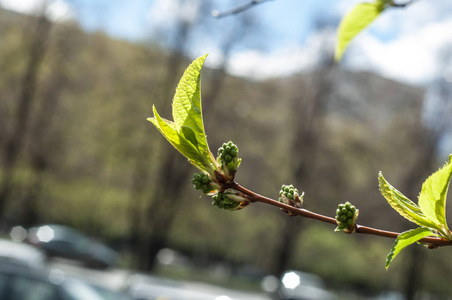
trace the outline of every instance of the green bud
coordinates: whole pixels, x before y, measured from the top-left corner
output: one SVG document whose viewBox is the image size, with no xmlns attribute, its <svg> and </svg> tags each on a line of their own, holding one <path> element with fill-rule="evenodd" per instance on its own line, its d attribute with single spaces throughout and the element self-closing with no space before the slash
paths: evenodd
<svg viewBox="0 0 452 300">
<path fill-rule="evenodd" d="M 237 146 L 230 141 L 227 143 L 223 143 L 223 144 L 218 150 L 218 155 L 217 160 L 220 166 L 222 166 L 222 167 L 224 174 L 229 175 L 237 170 L 237 169 L 240 164 L 241 160 L 238 156 L 238 151 L 239 153 Z"/>
<path fill-rule="evenodd" d="M 224 193 L 219 193 L 215 195 L 212 197 L 213 201 L 212 204 L 222 209 L 229 210 L 234 211 L 232 210 L 236 210 L 239 208 L 241 203 L 246 200 L 236 195 L 226 192 Z"/>
<path fill-rule="evenodd" d="M 200 190 L 205 194 L 208 194 L 215 190 L 216 188 L 212 179 L 208 174 L 204 173 L 197 173 L 199 174 L 194 174 L 194 175 L 191 181 L 195 189 Z"/>
<path fill-rule="evenodd" d="M 358 216 L 359 211 L 349 202 L 344 203 L 346 204 L 339 204 L 337 209 L 336 210 L 336 222 L 338 226 L 335 231 L 343 230 L 348 233 L 349 233 L 353 232 L 356 228 L 355 223 Z"/>
<path fill-rule="evenodd" d="M 301 208 L 302 206 L 304 193 L 303 192 L 300 196 L 298 189 L 297 189 L 292 185 L 282 185 L 281 189 L 279 193 L 280 196 L 278 200 L 279 202 L 293 206 L 297 208 Z M 283 209 L 284 212 L 291 214 L 288 212 Z"/>
</svg>

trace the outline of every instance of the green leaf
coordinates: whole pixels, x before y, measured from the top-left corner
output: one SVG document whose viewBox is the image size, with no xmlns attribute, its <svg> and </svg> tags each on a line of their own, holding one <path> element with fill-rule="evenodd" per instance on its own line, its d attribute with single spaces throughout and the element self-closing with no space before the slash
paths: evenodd
<svg viewBox="0 0 452 300">
<path fill-rule="evenodd" d="M 194 132 L 191 128 L 186 126 L 182 126 L 181 129 L 182 132 L 185 138 L 189 141 L 198 149 L 198 143 L 196 139 L 195 133 Z"/>
<path fill-rule="evenodd" d="M 429 228 L 420 227 L 415 229 L 406 231 L 400 234 L 396 239 L 389 253 L 386 258 L 386 269 L 388 269 L 390 264 L 395 257 L 406 247 L 420 240 L 425 237 L 434 235 Z"/>
<path fill-rule="evenodd" d="M 199 152 L 191 142 L 190 142 L 182 135 L 177 131 L 177 127 L 175 123 L 171 121 L 161 118 L 156 109 L 153 105 L 154 118 L 148 118 L 147 120 L 153 123 L 156 127 L 162 134 L 171 144 L 175 148 L 183 155 L 188 158 L 190 162 L 199 168 L 203 169 L 203 158 Z"/>
<path fill-rule="evenodd" d="M 176 89 L 176 92 L 172 104 L 172 111 L 174 122 L 178 128 L 188 127 L 192 130 L 197 141 L 197 147 L 205 151 L 209 151 L 208 145 L 204 129 L 202 114 L 201 99 L 201 83 L 200 79 L 202 67 L 207 56 L 207 54 L 200 57 L 193 61 L 185 71 Z"/>
<path fill-rule="evenodd" d="M 425 216 L 419 206 L 418 206 L 413 202 L 396 189 L 386 181 L 381 172 L 380 172 L 378 177 L 380 190 L 381 194 L 385 197 L 388 202 L 399 214 L 417 225 L 432 228 L 439 229 L 438 225 Z"/>
<path fill-rule="evenodd" d="M 376 19 L 385 8 L 385 2 L 382 0 L 377 0 L 372 3 L 361 3 L 355 6 L 348 14 L 344 16 L 338 28 L 338 35 L 335 54 L 335 60 L 340 61 L 347 47 L 352 39 L 365 28 Z"/>
<path fill-rule="evenodd" d="M 158 115 L 157 110 L 153 106 L 154 117 L 146 119 L 153 123 L 157 128 L 174 147 L 181 153 L 188 158 L 191 163 L 201 170 L 207 171 L 209 174 L 213 174 L 218 168 L 215 159 L 209 149 L 204 129 L 202 116 L 201 101 L 200 82 L 201 70 L 207 55 L 205 55 L 193 61 L 185 71 L 176 89 L 172 104 L 172 112 L 174 121 L 170 121 L 162 118 Z"/>
<path fill-rule="evenodd" d="M 451 155 L 448 162 L 440 169 L 429 177 L 422 185 L 422 190 L 419 196 L 419 205 L 423 213 L 431 220 L 443 226 L 449 233 L 446 220 L 446 213 L 445 209 L 446 205 L 446 198 L 452 173 L 452 155 Z"/>
</svg>

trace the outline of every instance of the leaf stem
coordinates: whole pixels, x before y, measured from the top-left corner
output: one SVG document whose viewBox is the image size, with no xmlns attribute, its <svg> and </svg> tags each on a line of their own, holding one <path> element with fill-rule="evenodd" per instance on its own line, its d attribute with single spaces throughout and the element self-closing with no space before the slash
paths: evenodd
<svg viewBox="0 0 452 300">
<path fill-rule="evenodd" d="M 335 218 L 330 217 L 307 210 L 294 207 L 256 193 L 240 185 L 234 181 L 225 184 L 225 187 L 233 189 L 243 194 L 241 196 L 247 199 L 251 202 L 260 202 L 275 206 L 299 216 L 313 219 L 330 224 L 337 225 Z M 355 233 L 375 235 L 378 236 L 390 238 L 396 238 L 401 233 L 388 231 L 356 224 L 356 229 Z M 429 248 L 434 248 L 444 246 L 452 246 L 452 241 L 434 237 L 427 237 L 420 240 L 419 242 L 428 244 Z"/>
</svg>

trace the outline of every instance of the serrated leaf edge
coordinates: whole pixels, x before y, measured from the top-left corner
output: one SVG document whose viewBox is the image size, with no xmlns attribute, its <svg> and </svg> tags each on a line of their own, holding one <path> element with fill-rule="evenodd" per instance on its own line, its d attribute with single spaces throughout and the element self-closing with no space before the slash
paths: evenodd
<svg viewBox="0 0 452 300">
<path fill-rule="evenodd" d="M 390 184 L 383 176 L 382 172 L 379 172 L 378 179 L 379 183 L 380 191 L 392 208 L 398 212 L 401 216 L 418 225 L 418 226 L 432 228 L 439 230 L 441 230 L 440 226 L 431 220 L 426 216 L 424 214 L 418 205 L 413 202 Z"/>
<path fill-rule="evenodd" d="M 438 236 L 431 231 L 431 229 L 423 227 L 418 227 L 418 228 L 406 231 L 398 235 L 391 249 L 386 258 L 386 262 L 385 266 L 386 270 L 389 268 L 390 264 L 394 259 L 403 249 L 412 244 L 417 242 L 423 238 L 430 236 Z M 401 242 L 409 239 L 408 243 L 401 245 Z"/>
<path fill-rule="evenodd" d="M 450 156 L 449 161 L 444 164 L 440 169 L 428 177 L 426 181 L 422 184 L 422 189 L 418 198 L 420 208 L 426 216 L 440 225 L 444 229 L 446 237 L 450 239 L 451 238 L 446 219 L 446 202 L 447 194 L 451 179 L 452 173 L 452 156 Z M 440 191 L 432 191 L 433 189 L 432 184 L 434 180 L 437 180 L 437 177 L 442 176 L 442 172 L 446 172 L 446 179 L 442 183 L 442 187 Z M 433 205 L 434 209 L 434 213 L 431 212 L 430 202 L 434 203 Z"/>
</svg>

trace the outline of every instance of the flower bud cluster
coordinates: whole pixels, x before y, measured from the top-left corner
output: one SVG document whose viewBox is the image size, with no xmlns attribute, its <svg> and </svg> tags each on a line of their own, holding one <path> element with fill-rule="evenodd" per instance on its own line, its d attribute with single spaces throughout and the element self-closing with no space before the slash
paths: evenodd
<svg viewBox="0 0 452 300">
<path fill-rule="evenodd" d="M 239 165 L 240 165 L 241 159 L 239 159 L 238 154 L 239 151 L 237 146 L 233 143 L 230 141 L 227 143 L 223 143 L 223 144 L 218 150 L 218 157 L 217 159 L 221 166 L 224 172 L 228 175 L 236 171 Z"/>
<path fill-rule="evenodd" d="M 241 201 L 237 201 L 237 199 L 232 199 L 235 197 L 230 197 L 233 195 L 229 195 L 226 193 L 219 193 L 213 196 L 212 197 L 213 201 L 212 204 L 222 209 L 229 210 L 238 210 L 241 203 Z"/>
<path fill-rule="evenodd" d="M 301 207 L 303 203 L 303 197 L 304 193 L 303 192 L 300 196 L 298 189 L 297 189 L 292 185 L 282 185 L 281 189 L 279 193 L 279 197 L 278 201 L 298 208 L 302 208 Z"/>
<path fill-rule="evenodd" d="M 196 175 L 195 173 L 191 181 L 195 189 L 200 190 L 205 194 L 208 194 L 213 191 L 216 187 L 216 185 L 208 174 L 204 173 L 197 173 Z"/>
<path fill-rule="evenodd" d="M 339 204 L 337 209 L 336 212 L 336 221 L 338 225 L 338 226 L 335 231 L 343 230 L 347 232 L 353 232 L 356 226 L 356 220 L 358 216 L 359 212 L 359 210 L 353 205 L 349 202 L 344 203 L 346 204 Z"/>
<path fill-rule="evenodd" d="M 230 141 L 228 143 L 224 143 L 218 150 L 218 156 L 216 160 L 219 165 L 215 166 L 213 172 L 206 170 L 200 173 L 194 175 L 191 181 L 195 189 L 202 191 L 205 194 L 212 196 L 213 201 L 212 204 L 226 210 L 237 210 L 249 205 L 250 201 L 240 192 L 231 188 L 229 188 L 233 182 L 235 173 L 241 161 L 238 157 L 238 147 Z"/>
</svg>

